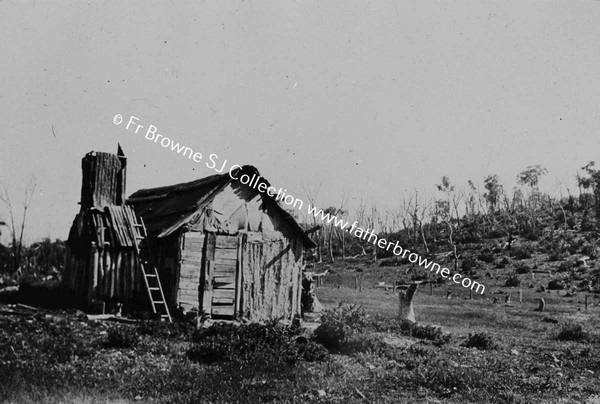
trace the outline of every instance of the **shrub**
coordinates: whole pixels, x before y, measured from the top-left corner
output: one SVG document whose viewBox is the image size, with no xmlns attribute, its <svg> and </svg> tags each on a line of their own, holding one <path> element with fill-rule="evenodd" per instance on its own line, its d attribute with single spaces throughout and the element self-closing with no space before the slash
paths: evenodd
<svg viewBox="0 0 600 404">
<path fill-rule="evenodd" d="M 553 290 L 561 290 L 566 288 L 567 286 L 565 282 L 563 280 L 559 279 L 553 279 L 548 282 L 548 289 Z"/>
<path fill-rule="evenodd" d="M 597 257 L 597 253 L 598 249 L 595 243 L 591 244 L 587 243 L 582 247 L 581 252 L 583 255 L 587 255 L 592 259 L 596 259 Z"/>
<path fill-rule="evenodd" d="M 426 325 L 420 325 L 407 320 L 400 321 L 400 332 L 404 335 L 411 336 L 415 338 L 428 340 L 432 341 L 437 345 L 442 345 L 448 343 L 451 339 L 451 334 L 443 334 L 441 327 L 438 327 Z"/>
<path fill-rule="evenodd" d="M 113 327 L 108 330 L 107 335 L 107 339 L 104 345 L 107 348 L 130 348 L 137 344 L 137 336 L 131 332 L 131 330 L 126 329 L 118 327 Z"/>
<path fill-rule="evenodd" d="M 228 339 L 220 336 L 212 338 L 208 341 L 203 341 L 196 344 L 189 349 L 186 356 L 192 361 L 205 364 L 210 364 L 228 359 L 229 349 Z"/>
<path fill-rule="evenodd" d="M 510 255 L 516 259 L 520 260 L 532 258 L 532 252 L 530 248 L 526 247 L 519 247 L 517 248 L 513 248 L 511 251 Z"/>
<path fill-rule="evenodd" d="M 581 324 L 570 323 L 563 326 L 558 334 L 557 339 L 563 341 L 581 341 L 586 340 L 588 336 Z"/>
<path fill-rule="evenodd" d="M 372 353 L 380 356 L 391 357 L 393 354 L 389 345 L 387 344 L 378 336 L 370 334 L 366 335 L 362 334 L 350 339 L 344 346 L 343 353 Z"/>
<path fill-rule="evenodd" d="M 448 343 L 451 339 L 451 335 L 443 333 L 441 328 L 433 326 L 425 325 L 416 325 L 412 331 L 412 336 L 416 338 L 429 340 L 434 342 L 437 345 L 442 345 Z"/>
<path fill-rule="evenodd" d="M 515 273 L 514 275 L 510 275 L 506 281 L 505 284 L 506 287 L 514 287 L 522 285 L 520 280 Z"/>
<path fill-rule="evenodd" d="M 485 249 L 481 251 L 481 252 L 477 257 L 477 259 L 486 263 L 493 263 L 495 259 L 494 255 L 492 254 L 490 250 L 486 249 Z"/>
<path fill-rule="evenodd" d="M 346 342 L 352 331 L 348 326 L 338 319 L 328 319 L 325 321 L 322 320 L 322 324 L 315 330 L 315 340 L 326 348 L 335 350 L 338 349 Z"/>
<path fill-rule="evenodd" d="M 462 262 L 461 267 L 464 273 L 470 273 L 476 268 L 477 264 L 475 260 L 471 258 L 465 258 Z"/>
<path fill-rule="evenodd" d="M 217 323 L 206 329 L 198 330 L 193 337 L 194 345 L 187 351 L 187 357 L 193 361 L 208 364 L 216 362 L 230 362 L 247 365 L 261 364 L 267 367 L 272 367 L 284 364 L 293 365 L 300 360 L 310 361 L 325 360 L 327 353 L 325 349 L 304 337 L 297 335 L 298 329 L 284 326 L 275 322 L 270 322 L 264 325 L 255 323 L 243 325 Z"/>
<path fill-rule="evenodd" d="M 573 264 L 571 262 L 567 261 L 562 261 L 564 262 L 561 262 L 557 269 L 558 272 L 566 272 L 572 269 L 573 268 Z"/>
<path fill-rule="evenodd" d="M 499 269 L 505 268 L 509 263 L 510 265 L 510 261 L 507 257 L 503 257 L 496 265 L 495 267 Z"/>
<path fill-rule="evenodd" d="M 196 328 L 195 326 L 187 322 L 175 322 L 171 323 L 158 321 L 144 320 L 137 325 L 137 334 L 166 338 L 186 338 L 195 332 Z"/>
<path fill-rule="evenodd" d="M 469 335 L 465 341 L 462 346 L 469 348 L 475 348 L 481 350 L 488 350 L 495 349 L 497 346 L 492 337 L 489 333 L 481 332 L 483 333 L 477 333 L 473 334 L 469 333 Z"/>
<path fill-rule="evenodd" d="M 518 274 L 526 274 L 530 272 L 531 270 L 531 268 L 526 264 L 522 262 L 517 262 L 515 265 L 515 272 Z"/>
</svg>

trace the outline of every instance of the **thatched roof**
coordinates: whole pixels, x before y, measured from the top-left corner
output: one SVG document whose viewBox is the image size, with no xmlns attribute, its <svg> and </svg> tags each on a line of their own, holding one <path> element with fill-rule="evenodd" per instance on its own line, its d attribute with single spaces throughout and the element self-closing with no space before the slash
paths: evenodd
<svg viewBox="0 0 600 404">
<path fill-rule="evenodd" d="M 149 189 L 143 189 L 134 193 L 128 198 L 127 203 L 132 205 L 138 215 L 142 217 L 149 233 L 157 237 L 166 237 L 194 219 L 198 213 L 208 206 L 217 194 L 234 181 L 228 173 L 209 176 L 195 181 Z M 294 232 L 303 242 L 306 247 L 311 248 L 315 247 L 314 243 L 290 214 L 272 197 L 264 193 L 260 193 L 265 209 L 273 208 L 282 216 Z M 249 165 L 236 169 L 232 174 L 238 178 L 243 174 L 254 175 L 260 175 L 255 167 Z M 260 180 L 270 186 L 269 182 L 263 178 Z"/>
</svg>

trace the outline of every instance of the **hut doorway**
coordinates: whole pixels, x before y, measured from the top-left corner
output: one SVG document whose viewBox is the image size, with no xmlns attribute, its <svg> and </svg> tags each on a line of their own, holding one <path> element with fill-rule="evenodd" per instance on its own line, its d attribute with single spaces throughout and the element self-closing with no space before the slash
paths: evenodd
<svg viewBox="0 0 600 404">
<path fill-rule="evenodd" d="M 226 318 L 231 319 L 235 317 L 240 303 L 239 274 L 241 250 L 241 235 L 223 235 L 210 232 L 201 233 L 189 232 L 184 234 L 182 250 L 179 289 L 179 301 L 182 306 L 189 308 L 198 307 L 212 318 Z"/>
</svg>

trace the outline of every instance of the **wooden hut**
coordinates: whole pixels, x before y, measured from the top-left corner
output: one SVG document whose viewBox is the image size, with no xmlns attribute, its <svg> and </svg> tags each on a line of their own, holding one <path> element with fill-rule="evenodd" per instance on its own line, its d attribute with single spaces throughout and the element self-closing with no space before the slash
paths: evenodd
<svg viewBox="0 0 600 404">
<path fill-rule="evenodd" d="M 304 248 L 314 248 L 314 244 L 290 214 L 284 210 L 274 198 L 232 178 L 240 178 L 244 175 L 261 177 L 255 167 L 245 166 L 230 174 L 215 175 L 192 182 L 134 192 L 127 201 L 143 219 L 154 246 L 153 250 L 167 302 L 171 305 L 177 305 L 186 310 L 197 309 L 214 318 L 232 318 L 253 320 L 284 319 L 290 320 L 301 311 L 301 280 Z M 269 183 L 261 178 L 268 188 Z"/>
<path fill-rule="evenodd" d="M 243 175 L 254 176 L 269 186 L 254 167 L 244 166 L 229 174 L 215 175 L 191 182 L 137 191 L 125 200 L 126 160 L 119 148 L 119 155 L 91 152 L 82 161 L 83 180 L 81 196 L 81 208 L 72 225 L 67 245 L 67 259 L 63 283 L 66 290 L 88 303 L 97 300 L 148 304 L 148 289 L 139 263 L 147 259 L 156 266 L 166 303 L 171 307 L 202 311 L 212 318 L 246 319 L 256 321 L 271 319 L 291 319 L 301 312 L 301 280 L 304 250 L 315 246 L 294 218 L 272 197 L 234 179 Z M 140 257 L 136 245 L 136 229 L 141 219 L 145 222 L 152 257 Z"/>
</svg>

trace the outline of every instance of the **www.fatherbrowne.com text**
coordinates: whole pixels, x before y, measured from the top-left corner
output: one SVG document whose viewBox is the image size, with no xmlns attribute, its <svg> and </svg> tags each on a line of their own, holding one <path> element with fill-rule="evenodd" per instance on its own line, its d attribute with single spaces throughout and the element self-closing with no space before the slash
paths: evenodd
<svg viewBox="0 0 600 404">
<path fill-rule="evenodd" d="M 412 263 L 416 263 L 420 266 L 445 278 L 450 278 L 453 282 L 481 294 L 485 293 L 485 286 L 458 273 L 451 274 L 450 269 L 441 266 L 436 262 L 428 260 L 416 252 L 404 248 L 397 242 L 388 241 L 378 236 L 373 229 L 363 229 L 357 221 L 350 223 L 307 203 L 306 212 L 321 221 L 339 228 L 362 240 L 373 243 L 374 246 L 387 251 L 391 250 L 394 255 L 407 259 Z M 174 141 L 170 138 L 159 133 L 156 126 L 150 124 L 144 132 L 144 125 L 140 124 L 139 118 L 131 115 L 125 128 L 127 131 L 131 131 L 135 134 L 143 135 L 145 139 L 186 157 L 197 163 L 203 163 L 203 154 L 198 151 Z M 278 201 L 302 211 L 305 205 L 301 199 L 287 193 L 286 189 L 269 186 L 260 176 L 244 174 L 237 176 L 240 172 L 241 166 L 233 163 L 229 168 L 228 173 L 231 178 L 237 181 L 273 198 Z M 219 156 L 213 153 L 208 156 L 208 160 L 204 162 L 207 168 L 212 169 L 219 173 L 224 173 L 228 160 L 219 164 Z M 122 115 L 118 114 L 113 117 L 114 125 L 120 125 L 123 121 Z"/>
</svg>

